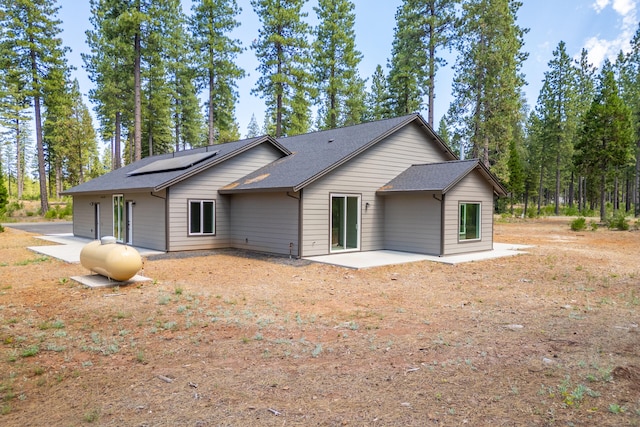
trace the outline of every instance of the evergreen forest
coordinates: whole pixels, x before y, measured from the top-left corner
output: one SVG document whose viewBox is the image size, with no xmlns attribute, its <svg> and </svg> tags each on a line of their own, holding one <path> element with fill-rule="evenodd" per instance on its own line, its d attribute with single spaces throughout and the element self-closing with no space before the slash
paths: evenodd
<svg viewBox="0 0 640 427">
<path fill-rule="evenodd" d="M 63 190 L 145 157 L 266 134 L 282 137 L 419 112 L 460 158 L 479 158 L 498 177 L 510 195 L 496 204 L 499 211 L 523 216 L 546 215 L 597 215 L 603 220 L 616 213 L 640 215 L 640 28 L 627 51 L 595 68 L 584 49 L 578 59 L 570 56 L 563 41 L 557 41 L 535 104 L 528 105 L 522 91 L 527 82 L 521 67 L 527 58 L 523 38 L 528 30 L 518 25 L 519 0 L 403 0 L 395 13 L 394 39 L 385 64 L 379 64 L 372 76 L 361 76 L 359 69 L 363 56 L 355 42 L 355 7 L 351 0 L 250 0 L 250 4 L 261 25 L 249 46 L 231 36 L 242 24 L 237 0 L 194 0 L 186 13 L 180 0 L 89 0 L 91 13 L 82 68 L 94 85 L 87 94 L 82 94 L 67 58 L 68 48 L 62 44 L 58 0 L 0 0 L 0 210 L 8 200 L 37 199 L 44 215 Z M 249 74 L 256 77 L 252 92 L 264 101 L 264 111 L 255 111 L 245 134 L 237 121 L 238 81 Z M 440 122 L 434 123 L 435 82 L 450 52 L 454 55 L 451 104 Z M 245 50 L 253 52 L 259 64 L 256 70 L 241 69 L 236 58 Z"/>
</svg>

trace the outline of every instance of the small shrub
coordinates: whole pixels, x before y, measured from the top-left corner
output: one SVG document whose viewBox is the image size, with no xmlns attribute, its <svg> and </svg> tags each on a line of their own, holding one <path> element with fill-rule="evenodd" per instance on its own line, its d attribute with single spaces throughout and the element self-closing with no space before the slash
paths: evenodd
<svg viewBox="0 0 640 427">
<path fill-rule="evenodd" d="M 626 217 L 625 213 L 620 211 L 615 214 L 607 219 L 606 224 L 609 229 L 614 229 L 626 231 L 630 229 L 629 221 Z"/>
<path fill-rule="evenodd" d="M 98 420 L 100 416 L 100 410 L 98 409 L 94 409 L 85 413 L 83 418 L 85 422 L 90 423 L 92 423 Z"/>
<path fill-rule="evenodd" d="M 576 216 L 580 215 L 580 213 L 577 208 L 577 207 L 574 206 L 570 207 L 567 206 L 562 208 L 562 214 L 566 216 Z"/>
<path fill-rule="evenodd" d="M 615 414 L 619 414 L 625 412 L 625 408 L 617 404 L 610 404 L 608 408 L 609 412 Z"/>
<path fill-rule="evenodd" d="M 529 207 L 526 214 L 527 218 L 531 218 L 530 219 L 538 217 L 537 208 L 533 207 Z"/>
<path fill-rule="evenodd" d="M 67 203 L 64 207 L 64 208 L 59 210 L 58 213 L 58 218 L 61 219 L 72 216 L 73 212 L 73 204 L 71 203 Z"/>
<path fill-rule="evenodd" d="M 56 219 L 58 216 L 59 207 L 58 206 L 54 206 L 56 207 L 47 211 L 44 216 L 47 219 Z"/>
<path fill-rule="evenodd" d="M 40 351 L 39 346 L 35 345 L 33 345 L 23 350 L 20 355 L 24 358 L 31 357 L 35 356 Z"/>
<path fill-rule="evenodd" d="M 586 223 L 586 219 L 583 217 L 578 217 L 571 222 L 570 227 L 571 225 L 571 230 L 576 231 L 581 231 L 585 230 L 587 226 Z"/>
</svg>

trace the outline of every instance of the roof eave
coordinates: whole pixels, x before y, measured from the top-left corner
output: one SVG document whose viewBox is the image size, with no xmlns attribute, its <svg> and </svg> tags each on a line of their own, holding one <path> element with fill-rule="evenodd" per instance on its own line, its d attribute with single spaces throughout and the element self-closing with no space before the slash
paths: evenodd
<svg viewBox="0 0 640 427">
<path fill-rule="evenodd" d="M 269 142 L 286 155 L 292 154 L 289 150 L 270 136 L 264 136 L 251 143 L 220 157 L 213 157 L 211 162 L 204 162 L 196 167 L 191 169 L 186 173 L 160 184 L 154 187 L 153 191 L 160 191 L 165 189 L 191 177 L 207 169 L 245 152 L 265 142 Z"/>
<path fill-rule="evenodd" d="M 441 194 L 443 193 L 442 189 L 409 189 L 405 190 L 380 190 L 376 191 L 376 194 L 382 196 L 386 196 L 398 194 L 422 194 L 426 193 Z"/>
<path fill-rule="evenodd" d="M 294 187 L 267 187 L 265 188 L 232 188 L 226 189 L 222 188 L 218 190 L 218 193 L 223 195 L 230 194 L 237 194 L 260 193 L 288 192 L 296 192 L 299 190 L 295 190 Z"/>
<path fill-rule="evenodd" d="M 426 122 L 421 118 L 419 114 L 415 114 L 407 117 L 407 119 L 373 139 L 369 142 L 353 152 L 309 178 L 305 180 L 293 187 L 294 191 L 298 191 L 317 180 L 321 178 L 360 154 L 379 142 L 396 132 L 403 127 L 417 119 L 423 124 L 428 126 Z"/>
</svg>

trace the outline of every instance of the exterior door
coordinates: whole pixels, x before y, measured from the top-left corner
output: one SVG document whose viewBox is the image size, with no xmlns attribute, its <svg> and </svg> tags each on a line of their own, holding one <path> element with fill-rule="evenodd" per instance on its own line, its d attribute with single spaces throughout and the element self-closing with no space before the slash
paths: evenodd
<svg viewBox="0 0 640 427">
<path fill-rule="evenodd" d="M 331 222 L 330 251 L 334 252 L 359 250 L 360 234 L 359 220 L 360 218 L 360 195 L 345 195 L 333 194 L 331 197 Z"/>
<path fill-rule="evenodd" d="M 113 195 L 113 235 L 118 242 L 124 242 L 125 232 L 124 202 L 124 198 L 123 195 Z"/>
<path fill-rule="evenodd" d="M 94 238 L 97 240 L 101 238 L 100 221 L 100 203 L 94 203 Z"/>
<path fill-rule="evenodd" d="M 126 243 L 130 245 L 133 244 L 133 210 L 134 202 L 130 200 L 126 202 Z"/>
</svg>

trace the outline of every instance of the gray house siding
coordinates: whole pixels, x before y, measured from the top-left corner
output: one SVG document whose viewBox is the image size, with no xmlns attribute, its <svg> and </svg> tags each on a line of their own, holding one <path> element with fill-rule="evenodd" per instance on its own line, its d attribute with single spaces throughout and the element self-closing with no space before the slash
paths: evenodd
<svg viewBox="0 0 640 427">
<path fill-rule="evenodd" d="M 112 198 L 105 196 L 93 195 L 91 196 L 74 196 L 73 205 L 73 233 L 75 236 L 93 239 L 95 238 L 95 217 L 94 215 L 96 202 L 100 204 L 100 232 L 101 236 L 112 234 Z"/>
<path fill-rule="evenodd" d="M 440 255 L 441 247 L 441 203 L 433 197 L 432 193 L 393 195 L 385 197 L 385 227 L 385 249 L 421 253 L 433 255 Z"/>
<path fill-rule="evenodd" d="M 263 144 L 198 174 L 171 187 L 169 194 L 168 208 L 170 221 L 169 226 L 169 251 L 200 250 L 226 248 L 231 245 L 230 222 L 231 211 L 230 204 L 230 197 L 218 194 L 218 189 L 281 157 L 281 153 L 271 145 Z M 188 206 L 189 200 L 206 200 L 215 200 L 215 235 L 199 236 L 188 236 Z"/>
<path fill-rule="evenodd" d="M 166 191 L 152 194 L 146 193 L 116 193 L 105 195 L 84 195 L 74 196 L 73 232 L 76 236 L 95 239 L 95 205 L 100 204 L 100 237 L 113 235 L 113 201 L 112 196 L 116 194 L 122 194 L 125 201 L 132 201 L 136 203 L 133 207 L 131 228 L 132 234 L 132 244 L 141 247 L 159 250 L 165 250 L 165 232 L 163 224 L 165 224 L 165 208 L 164 199 Z"/>
<path fill-rule="evenodd" d="M 276 193 L 260 193 L 238 194 L 231 196 L 231 208 L 233 212 L 231 219 L 231 247 L 242 249 L 285 255 L 298 256 L 298 218 L 299 194 L 289 195 L 285 193 L 278 192 Z"/>
<path fill-rule="evenodd" d="M 166 210 L 165 205 L 166 191 L 162 191 L 158 193 L 146 193 L 124 194 L 125 201 L 130 200 L 136 202 L 133 207 L 132 242 L 134 246 L 164 251 L 166 247 L 166 231 L 164 225 L 166 222 Z"/>
<path fill-rule="evenodd" d="M 360 250 L 364 251 L 385 249 L 384 224 L 384 199 L 374 193 L 382 186 L 413 164 L 422 163 L 439 162 L 451 159 L 448 154 L 440 150 L 436 143 L 428 143 L 426 133 L 415 123 L 406 126 L 324 177 L 304 188 L 303 215 L 304 232 L 303 237 L 303 256 L 323 255 L 330 253 L 330 194 L 338 194 L 361 195 L 360 238 Z"/>
<path fill-rule="evenodd" d="M 478 171 L 473 171 L 468 175 L 453 189 L 445 195 L 444 255 L 449 255 L 467 252 L 471 252 L 489 250 L 493 249 L 493 192 L 491 187 Z M 481 239 L 476 241 L 459 241 L 459 202 L 477 202 L 481 203 Z"/>
</svg>

